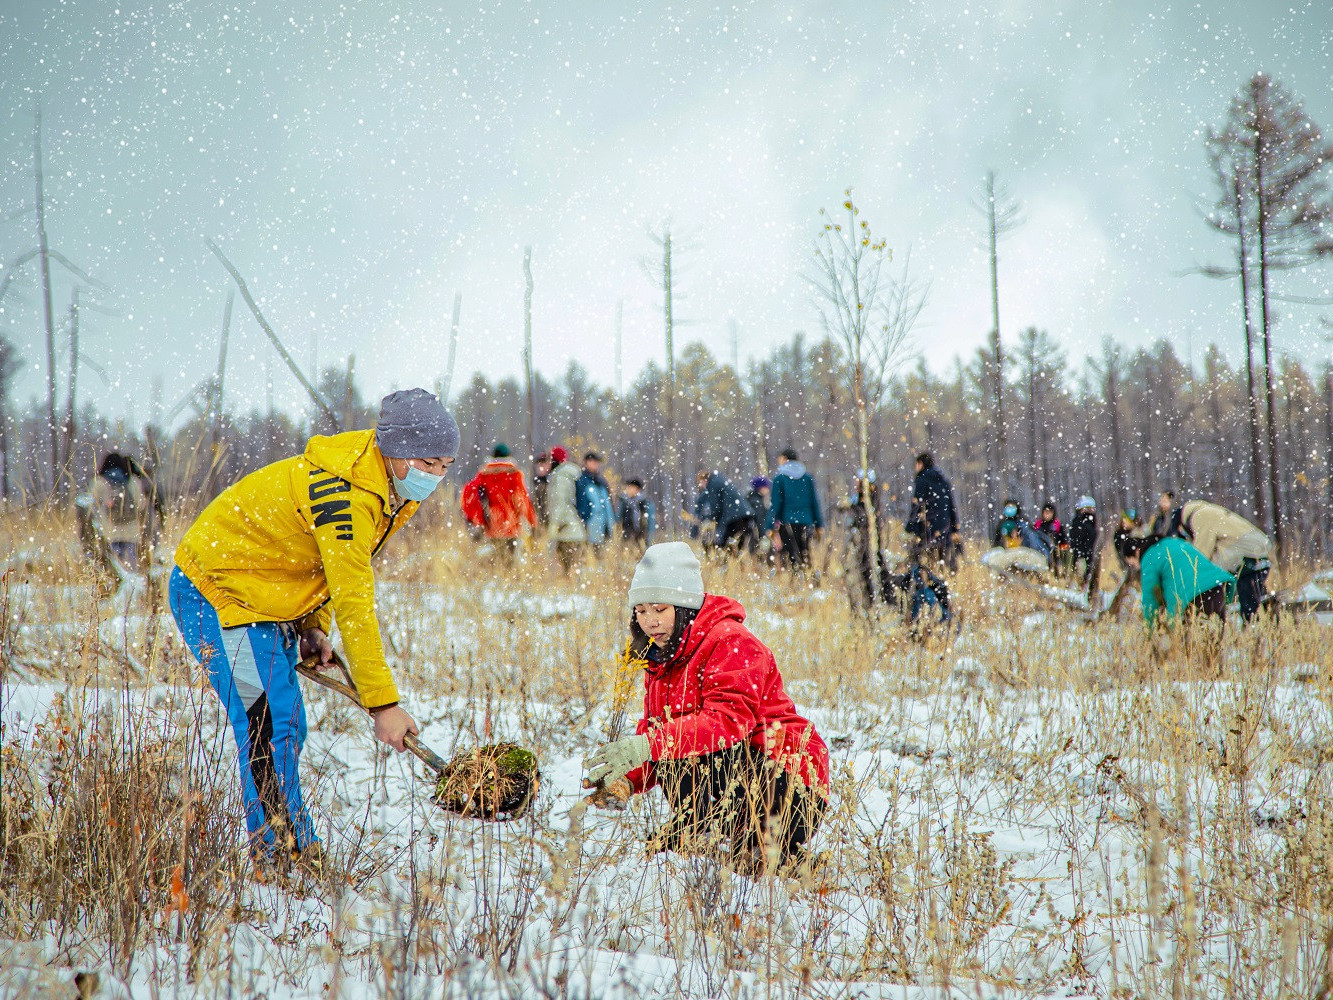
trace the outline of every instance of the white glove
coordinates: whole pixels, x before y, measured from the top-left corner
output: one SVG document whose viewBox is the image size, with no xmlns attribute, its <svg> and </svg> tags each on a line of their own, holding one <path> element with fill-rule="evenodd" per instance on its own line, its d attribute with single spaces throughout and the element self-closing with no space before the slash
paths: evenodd
<svg viewBox="0 0 1333 1000">
<path fill-rule="evenodd" d="M 582 761 L 588 776 L 588 780 L 594 784 L 609 784 L 622 778 L 632 770 L 651 759 L 651 748 L 647 735 L 637 735 L 606 743 Z"/>
</svg>

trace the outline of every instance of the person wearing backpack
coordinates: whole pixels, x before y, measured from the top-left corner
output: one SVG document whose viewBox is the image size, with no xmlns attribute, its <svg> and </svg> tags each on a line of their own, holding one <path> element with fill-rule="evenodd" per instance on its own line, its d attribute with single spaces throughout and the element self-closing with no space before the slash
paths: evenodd
<svg viewBox="0 0 1333 1000">
<path fill-rule="evenodd" d="M 512 460 L 509 447 L 502 442 L 495 445 L 492 457 L 464 487 L 461 498 L 461 506 L 465 519 L 489 540 L 499 544 L 503 553 L 511 559 L 517 556 L 525 520 L 531 530 L 536 527 L 537 519 L 522 473 Z"/>
<path fill-rule="evenodd" d="M 103 458 L 91 487 L 94 521 L 116 558 L 128 568 L 135 569 L 139 562 L 139 553 L 148 509 L 141 480 L 126 456 L 113 452 Z"/>
</svg>

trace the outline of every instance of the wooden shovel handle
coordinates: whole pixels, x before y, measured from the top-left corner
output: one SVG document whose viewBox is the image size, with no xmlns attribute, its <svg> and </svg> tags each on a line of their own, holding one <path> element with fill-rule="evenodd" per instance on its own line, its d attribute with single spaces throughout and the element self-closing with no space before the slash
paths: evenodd
<svg viewBox="0 0 1333 1000">
<path fill-rule="evenodd" d="M 296 666 L 298 673 L 318 684 L 342 695 L 361 708 L 362 703 L 345 663 L 335 651 L 332 662 L 341 670 L 345 681 L 339 679 L 320 667 L 321 660 L 318 655 L 313 655 L 302 660 Z M 422 742 L 416 735 L 409 733 L 404 736 L 404 747 L 437 773 L 445 769 L 448 763 Z"/>
<path fill-rule="evenodd" d="M 409 733 L 403 737 L 404 747 L 437 773 L 443 772 L 447 765 L 445 761 L 421 741 L 416 735 Z"/>
<path fill-rule="evenodd" d="M 332 661 L 341 671 L 345 680 L 340 680 L 321 668 L 321 661 L 318 653 L 302 660 L 295 666 L 299 673 L 318 684 L 343 695 L 360 707 L 361 700 L 344 662 L 335 651 Z"/>
</svg>

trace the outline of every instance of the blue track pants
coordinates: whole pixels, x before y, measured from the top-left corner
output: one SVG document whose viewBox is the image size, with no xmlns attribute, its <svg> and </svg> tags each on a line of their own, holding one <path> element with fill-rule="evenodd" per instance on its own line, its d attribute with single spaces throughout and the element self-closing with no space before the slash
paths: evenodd
<svg viewBox="0 0 1333 1000">
<path fill-rule="evenodd" d="M 174 619 L 194 656 L 206 669 L 212 686 L 226 708 L 238 748 L 240 776 L 247 824 L 253 846 L 269 854 L 281 849 L 289 852 L 300 851 L 318 839 L 303 801 L 298 772 L 299 755 L 306 736 L 307 724 L 296 668 L 299 640 L 291 628 L 268 622 L 224 629 L 214 608 L 179 568 L 175 568 L 170 579 L 169 600 Z"/>
</svg>

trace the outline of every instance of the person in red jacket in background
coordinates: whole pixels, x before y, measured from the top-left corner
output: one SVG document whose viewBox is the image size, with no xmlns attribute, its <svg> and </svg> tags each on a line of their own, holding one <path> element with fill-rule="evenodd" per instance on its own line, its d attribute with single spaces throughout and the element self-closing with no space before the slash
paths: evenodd
<svg viewBox="0 0 1333 1000">
<path fill-rule="evenodd" d="M 664 850 L 686 853 L 727 841 L 731 866 L 744 875 L 764 874 L 800 862 L 824 812 L 829 793 L 829 759 L 825 743 L 788 696 L 772 652 L 744 626 L 745 610 L 735 599 L 705 593 L 699 561 L 686 542 L 651 545 L 637 565 L 628 595 L 631 615 L 629 656 L 644 666 L 644 714 L 632 736 L 605 744 L 583 761 L 590 782 L 598 788 L 591 801 L 604 805 L 661 786 L 674 814 L 650 839 L 649 854 Z"/>
<path fill-rule="evenodd" d="M 479 529 L 488 539 L 504 543 L 502 550 L 511 557 L 517 553 L 524 520 L 531 528 L 536 526 L 536 515 L 522 473 L 510 458 L 510 449 L 503 443 L 497 443 L 493 450 L 493 456 L 465 486 L 461 498 L 462 512 L 467 522 Z"/>
</svg>

